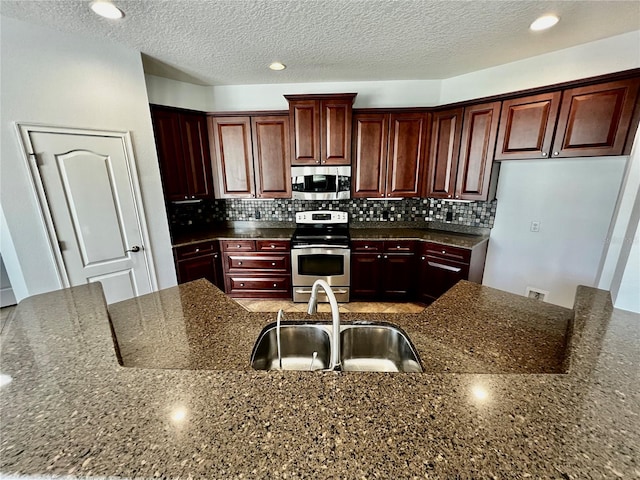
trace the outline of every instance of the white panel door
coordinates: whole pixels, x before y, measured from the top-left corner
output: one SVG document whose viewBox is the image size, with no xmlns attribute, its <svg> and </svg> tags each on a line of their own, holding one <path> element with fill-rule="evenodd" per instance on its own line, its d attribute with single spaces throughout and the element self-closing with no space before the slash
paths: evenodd
<svg viewBox="0 0 640 480">
<path fill-rule="evenodd" d="M 101 281 L 108 304 L 152 292 L 151 278 L 144 249 L 141 221 L 138 210 L 128 155 L 122 138 L 93 135 L 70 134 L 41 131 L 27 131 L 32 151 L 32 160 L 36 165 L 48 210 L 63 261 L 68 282 L 71 286 Z"/>
</svg>

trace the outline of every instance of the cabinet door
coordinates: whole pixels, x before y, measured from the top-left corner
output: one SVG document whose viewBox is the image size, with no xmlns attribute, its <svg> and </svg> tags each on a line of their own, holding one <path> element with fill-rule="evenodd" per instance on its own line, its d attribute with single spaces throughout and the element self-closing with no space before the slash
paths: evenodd
<svg viewBox="0 0 640 480">
<path fill-rule="evenodd" d="M 431 128 L 431 135 L 428 171 L 424 196 L 436 198 L 453 198 L 455 191 L 456 171 L 459 154 L 461 133 L 463 121 L 463 108 L 434 113 Z"/>
<path fill-rule="evenodd" d="M 187 182 L 186 170 L 184 166 L 179 113 L 151 106 L 151 112 L 155 137 L 165 198 L 170 201 L 189 199 L 189 190 Z"/>
<path fill-rule="evenodd" d="M 209 117 L 209 124 L 211 135 L 214 140 L 214 157 L 217 185 L 217 198 L 251 198 L 255 196 L 252 147 L 251 142 L 251 123 L 249 117 Z"/>
<path fill-rule="evenodd" d="M 382 294 L 386 299 L 404 301 L 412 299 L 415 282 L 415 255 L 411 253 L 390 253 L 383 255 L 383 270 L 382 274 L 383 282 Z"/>
<path fill-rule="evenodd" d="M 202 278 L 205 278 L 221 289 L 224 289 L 224 278 L 222 272 L 220 260 L 220 256 L 217 252 L 216 254 L 197 257 L 178 261 L 177 265 L 178 283 L 184 283 Z"/>
<path fill-rule="evenodd" d="M 372 253 L 351 253 L 351 286 L 350 295 L 352 299 L 375 299 L 379 298 L 381 282 L 382 264 L 382 254 Z"/>
<path fill-rule="evenodd" d="M 323 100 L 320 102 L 321 110 L 321 138 L 323 142 L 321 148 L 321 164 L 334 165 L 351 165 L 351 143 L 352 121 L 352 105 L 353 99 L 343 100 L 335 99 L 337 100 Z"/>
<path fill-rule="evenodd" d="M 182 143 L 188 185 L 190 198 L 214 198 L 214 193 L 212 171 L 210 152 L 206 122 L 206 116 L 197 114 L 180 114 L 181 121 Z"/>
<path fill-rule="evenodd" d="M 419 197 L 421 190 L 421 181 L 423 174 L 424 154 L 427 131 L 426 125 L 428 117 L 424 114 L 419 113 L 415 114 L 390 114 L 389 149 L 387 166 L 386 197 Z"/>
<path fill-rule="evenodd" d="M 356 114 L 354 117 L 353 150 L 355 158 L 353 164 L 353 198 L 384 197 L 385 193 L 387 155 L 388 141 L 388 128 L 389 114 Z"/>
<path fill-rule="evenodd" d="M 496 147 L 495 160 L 523 159 L 535 159 L 548 157 L 552 142 L 561 96 L 561 91 L 542 94 L 509 100 L 503 102 L 500 118 L 500 124 Z"/>
<path fill-rule="evenodd" d="M 426 256 L 425 260 L 421 261 L 422 273 L 421 271 L 420 297 L 425 299 L 434 300 L 443 294 L 459 281 L 468 278 L 468 273 L 469 265 L 448 260 L 436 257 Z"/>
<path fill-rule="evenodd" d="M 289 100 L 289 117 L 293 123 L 291 126 L 290 141 L 293 157 L 291 163 L 293 165 L 315 165 L 320 164 L 321 159 L 320 152 L 320 102 L 316 100 Z"/>
<path fill-rule="evenodd" d="M 612 82 L 596 85 L 564 90 L 552 152 L 552 157 L 604 156 L 609 155 L 621 155 L 625 147 L 634 109 L 637 103 L 639 79 Z"/>
<path fill-rule="evenodd" d="M 493 158 L 500 112 L 500 101 L 465 108 L 461 146 L 457 168 L 455 198 L 466 200 L 489 200 L 495 194 L 496 174 L 492 179 L 493 165 Z"/>
<path fill-rule="evenodd" d="M 251 122 L 252 128 L 253 150 L 256 194 L 257 198 L 291 198 L 291 181 L 289 139 L 289 118 L 285 116 L 270 116 L 252 117 Z"/>
</svg>

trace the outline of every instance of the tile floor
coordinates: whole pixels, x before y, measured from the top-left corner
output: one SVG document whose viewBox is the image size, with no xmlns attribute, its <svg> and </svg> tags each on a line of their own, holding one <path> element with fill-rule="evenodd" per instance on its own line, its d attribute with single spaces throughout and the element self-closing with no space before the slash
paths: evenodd
<svg viewBox="0 0 640 480">
<path fill-rule="evenodd" d="M 370 302 L 351 302 L 339 304 L 339 310 L 343 313 L 347 312 L 358 313 L 419 313 L 426 309 L 424 305 L 413 303 Z M 285 300 L 261 300 L 235 299 L 235 301 L 248 311 L 257 312 L 276 312 L 281 309 L 287 312 L 306 312 L 307 303 L 295 303 Z M 318 306 L 318 312 L 330 312 L 330 307 L 328 303 L 320 303 Z"/>
</svg>

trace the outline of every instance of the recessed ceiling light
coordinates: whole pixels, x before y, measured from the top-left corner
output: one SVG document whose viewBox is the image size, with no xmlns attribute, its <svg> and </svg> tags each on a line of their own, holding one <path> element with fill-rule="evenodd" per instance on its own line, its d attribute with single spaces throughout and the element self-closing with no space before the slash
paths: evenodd
<svg viewBox="0 0 640 480">
<path fill-rule="evenodd" d="M 90 4 L 90 8 L 97 14 L 103 17 L 111 19 L 119 19 L 123 17 L 124 13 L 118 8 L 110 2 L 98 0 Z"/>
<path fill-rule="evenodd" d="M 287 66 L 280 62 L 274 62 L 269 65 L 269 67 L 270 69 L 276 71 L 280 71 L 285 69 L 286 67 Z"/>
<path fill-rule="evenodd" d="M 555 15 L 545 15 L 538 18 L 530 25 L 530 29 L 534 31 L 539 31 L 544 30 L 550 28 L 555 25 L 559 22 L 559 18 Z"/>
</svg>

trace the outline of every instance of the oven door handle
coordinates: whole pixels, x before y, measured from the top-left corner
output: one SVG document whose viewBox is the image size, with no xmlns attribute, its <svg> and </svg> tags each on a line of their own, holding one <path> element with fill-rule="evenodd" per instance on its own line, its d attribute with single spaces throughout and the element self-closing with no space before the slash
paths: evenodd
<svg viewBox="0 0 640 480">
<path fill-rule="evenodd" d="M 296 292 L 294 293 L 305 294 L 310 294 L 312 293 L 312 289 L 296 289 Z M 336 294 L 344 294 L 348 293 L 348 291 L 343 289 L 337 290 L 333 290 L 332 288 L 333 293 Z M 323 292 L 318 292 L 321 293 Z"/>
</svg>

